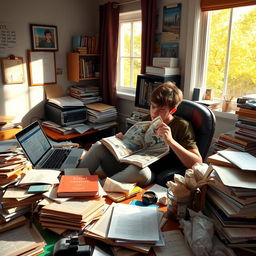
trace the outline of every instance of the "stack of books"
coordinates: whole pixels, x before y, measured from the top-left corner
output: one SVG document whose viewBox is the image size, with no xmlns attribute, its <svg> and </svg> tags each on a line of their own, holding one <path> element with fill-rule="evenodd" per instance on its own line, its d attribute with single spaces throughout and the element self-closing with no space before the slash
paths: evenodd
<svg viewBox="0 0 256 256">
<path fill-rule="evenodd" d="M 71 96 L 78 99 L 84 103 L 82 104 L 88 104 L 90 103 L 101 102 L 103 97 L 99 96 L 99 87 L 97 86 L 87 85 L 89 86 L 83 85 L 72 85 L 70 88 L 70 96 Z"/>
<path fill-rule="evenodd" d="M 22 216 L 26 213 L 31 211 L 32 207 L 32 205 L 42 198 L 42 194 L 28 194 L 27 192 L 28 188 L 14 187 L 8 187 L 4 193 L 3 197 L 1 201 L 1 205 L 2 209 L 0 211 L 0 218 L 3 222 L 4 223 L 10 222 L 15 219 L 21 216 Z"/>
<path fill-rule="evenodd" d="M 238 106 L 240 106 L 236 111 L 238 118 L 235 124 L 236 127 L 235 130 L 229 132 L 223 133 L 219 136 L 218 140 L 215 145 L 215 150 L 224 149 L 230 147 L 242 151 L 249 152 L 253 154 L 256 153 L 256 103 L 249 103 L 252 101 L 242 98 L 238 99 Z"/>
<path fill-rule="evenodd" d="M 117 125 L 116 118 L 117 120 L 117 111 L 115 107 L 113 106 L 102 103 L 94 103 L 90 104 L 87 104 L 85 105 L 87 109 L 88 121 L 91 122 L 94 129 L 99 130 L 116 125 Z"/>
<path fill-rule="evenodd" d="M 72 199 L 59 203 L 54 202 L 49 204 L 42 207 L 40 211 L 39 221 L 43 228 L 47 228 L 52 230 L 57 229 L 61 229 L 63 233 L 66 230 L 75 230 L 80 231 L 90 222 L 95 219 L 100 217 L 103 213 L 105 203 L 105 199 L 102 198 L 97 200 L 79 199 Z"/>
<path fill-rule="evenodd" d="M 178 58 L 162 57 L 154 57 L 153 60 L 153 66 L 146 66 L 146 74 L 154 75 L 159 76 L 167 76 L 180 75 L 180 69 L 178 66 Z"/>
<path fill-rule="evenodd" d="M 20 179 L 15 184 L 11 184 L 3 188 L 3 195 L 1 199 L 0 222 L 1 220 L 0 231 L 13 228 L 19 225 L 23 225 L 25 221 L 24 214 L 33 212 L 34 209 L 37 204 L 43 197 L 43 193 L 47 191 L 51 188 L 53 184 L 58 184 L 59 182 L 58 177 L 60 172 L 56 170 L 36 170 L 32 169 L 26 171 Z"/>
<path fill-rule="evenodd" d="M 216 231 L 228 246 L 241 248 L 243 249 L 256 246 L 256 187 L 256 178 L 255 174 L 256 168 L 256 158 L 245 152 L 241 152 L 232 150 L 224 150 L 217 153 L 231 164 L 230 167 L 224 164 L 221 164 L 221 157 L 220 160 L 220 164 L 211 165 L 213 168 L 212 179 L 208 185 L 206 200 L 206 206 L 205 211 L 214 221 Z"/>
</svg>

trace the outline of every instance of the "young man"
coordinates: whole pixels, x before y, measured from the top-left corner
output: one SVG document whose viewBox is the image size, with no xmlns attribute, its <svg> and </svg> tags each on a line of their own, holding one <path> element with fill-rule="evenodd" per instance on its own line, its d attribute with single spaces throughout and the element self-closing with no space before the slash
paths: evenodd
<svg viewBox="0 0 256 256">
<path fill-rule="evenodd" d="M 170 148 L 170 153 L 156 162 L 142 169 L 134 165 L 118 162 L 106 147 L 99 142 L 92 145 L 92 146 L 80 163 L 78 167 L 87 167 L 90 171 L 92 175 L 95 172 L 100 165 L 106 175 L 117 181 L 122 182 L 137 183 L 138 186 L 144 187 L 150 184 L 154 181 L 155 173 L 166 168 L 182 165 L 190 169 L 195 163 L 201 163 L 202 159 L 195 142 L 194 133 L 193 129 L 190 123 L 180 118 L 173 115 L 177 107 L 183 98 L 182 91 L 176 87 L 173 83 L 168 82 L 159 86 L 152 92 L 151 99 L 150 114 L 151 120 L 155 119 L 157 116 L 161 116 L 163 122 L 157 129 L 156 134 L 164 139 Z M 121 134 L 115 135 L 121 139 L 123 135 Z"/>
</svg>

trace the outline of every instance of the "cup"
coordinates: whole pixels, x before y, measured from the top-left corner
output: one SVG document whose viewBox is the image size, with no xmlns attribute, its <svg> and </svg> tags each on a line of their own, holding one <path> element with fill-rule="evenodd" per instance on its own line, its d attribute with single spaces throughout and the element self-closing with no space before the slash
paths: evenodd
<svg viewBox="0 0 256 256">
<path fill-rule="evenodd" d="M 173 194 L 171 189 L 169 188 L 168 187 L 167 194 L 167 214 L 170 219 L 177 220 L 184 218 L 186 218 L 187 214 L 187 208 L 190 206 L 191 202 L 191 198 L 190 196 L 184 197 L 175 197 Z"/>
</svg>

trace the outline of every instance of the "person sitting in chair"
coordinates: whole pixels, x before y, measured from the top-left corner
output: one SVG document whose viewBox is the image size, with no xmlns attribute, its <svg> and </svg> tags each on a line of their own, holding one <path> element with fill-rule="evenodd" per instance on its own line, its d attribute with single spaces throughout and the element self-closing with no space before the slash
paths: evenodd
<svg viewBox="0 0 256 256">
<path fill-rule="evenodd" d="M 144 187 L 154 182 L 155 176 L 161 170 L 182 165 L 189 169 L 196 163 L 202 163 L 202 158 L 196 144 L 193 128 L 189 122 L 177 116 L 173 115 L 183 98 L 183 93 L 176 85 L 170 82 L 166 82 L 154 89 L 151 96 L 150 115 L 151 120 L 152 120 L 159 116 L 163 119 L 163 123 L 157 127 L 156 134 L 164 139 L 170 148 L 170 153 L 147 167 L 143 168 L 130 164 L 124 163 L 120 163 L 104 145 L 99 142 L 93 144 L 80 163 L 79 167 L 87 167 L 92 175 L 99 168 L 99 165 L 107 176 L 119 182 L 134 183 L 142 187 Z M 120 133 L 115 136 L 122 139 L 124 134 Z"/>
</svg>

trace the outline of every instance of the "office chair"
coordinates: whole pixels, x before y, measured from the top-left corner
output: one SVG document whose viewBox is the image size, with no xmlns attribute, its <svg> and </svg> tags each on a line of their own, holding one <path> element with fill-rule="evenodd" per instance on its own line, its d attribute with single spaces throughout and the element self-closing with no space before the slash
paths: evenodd
<svg viewBox="0 0 256 256">
<path fill-rule="evenodd" d="M 215 125 L 216 121 L 214 113 L 210 109 L 203 105 L 189 100 L 183 100 L 180 104 L 177 109 L 175 115 L 183 118 L 191 123 L 194 129 L 195 134 L 195 138 L 198 148 L 203 160 L 206 158 L 209 148 L 211 144 L 215 129 Z M 166 182 L 173 179 L 174 174 L 176 173 L 184 175 L 186 168 L 185 166 L 170 168 L 167 165 L 166 168 L 156 175 L 156 183 L 163 186 L 166 186 Z"/>
</svg>

